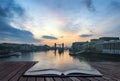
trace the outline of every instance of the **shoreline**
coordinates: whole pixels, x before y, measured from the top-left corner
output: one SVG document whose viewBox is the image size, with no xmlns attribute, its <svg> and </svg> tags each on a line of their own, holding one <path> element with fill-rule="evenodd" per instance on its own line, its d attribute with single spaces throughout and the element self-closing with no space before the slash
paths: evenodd
<svg viewBox="0 0 120 81">
<path fill-rule="evenodd" d="M 13 55 L 3 54 L 1 55 L 0 53 L 0 58 L 8 57 L 13 56 L 15 55 Z"/>
<path fill-rule="evenodd" d="M 105 61 L 112 62 L 120 62 L 120 54 L 107 54 L 103 53 L 105 54 L 98 53 L 94 53 L 88 52 L 90 53 L 83 53 L 75 55 L 69 55 L 75 58 L 80 58 L 80 59 L 84 58 L 88 61 L 97 62 L 105 62 L 103 61 L 107 62 Z"/>
<path fill-rule="evenodd" d="M 120 54 L 116 54 L 106 53 L 94 52 L 86 52 L 74 54 L 71 52 L 68 53 L 72 56 L 83 55 L 92 55 L 105 56 L 120 56 Z"/>
</svg>

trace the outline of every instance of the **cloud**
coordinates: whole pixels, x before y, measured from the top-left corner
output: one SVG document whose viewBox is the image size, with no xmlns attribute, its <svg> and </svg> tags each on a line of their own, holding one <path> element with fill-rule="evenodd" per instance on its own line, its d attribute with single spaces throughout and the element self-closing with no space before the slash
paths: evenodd
<svg viewBox="0 0 120 81">
<path fill-rule="evenodd" d="M 17 4 L 16 4 L 14 0 L 0 0 L 0 41 L 7 41 L 9 40 L 14 42 L 18 41 L 19 42 L 26 43 L 39 42 L 40 40 L 34 38 L 32 33 L 28 31 L 24 30 L 22 30 L 18 29 L 13 26 L 11 26 L 11 23 L 15 23 L 11 20 L 14 18 L 18 17 L 22 19 L 23 18 L 25 13 L 24 9 Z"/>
<path fill-rule="evenodd" d="M 116 1 L 111 1 L 110 6 L 109 4 L 108 9 L 109 7 L 111 12 L 115 14 L 116 11 L 116 13 L 120 12 L 120 2 Z M 115 12 L 113 12 L 113 11 L 114 11 Z"/>
<path fill-rule="evenodd" d="M 94 35 L 92 34 L 82 34 L 79 36 L 85 38 L 86 37 L 90 37 Z"/>
<path fill-rule="evenodd" d="M 23 16 L 24 12 L 24 9 L 17 4 L 14 0 L 1 0 L 0 3 L 1 1 L 0 6 L 0 16 L 7 17 L 21 16 Z"/>
<path fill-rule="evenodd" d="M 79 11 L 81 3 L 81 0 L 43 0 L 45 1 L 41 0 L 35 0 L 36 3 L 41 4 L 47 6 L 52 9 L 61 11 L 62 10 L 65 12 L 69 10 L 70 11 Z"/>
<path fill-rule="evenodd" d="M 87 10 L 94 11 L 95 11 L 95 8 L 93 4 L 92 0 L 82 0 L 83 4 L 89 9 Z"/>
<path fill-rule="evenodd" d="M 74 20 L 71 20 L 71 22 L 69 22 L 64 26 L 61 28 L 62 31 L 67 32 L 77 33 L 78 32 L 81 30 L 81 26 L 78 24 L 74 23 Z"/>
<path fill-rule="evenodd" d="M 28 31 L 24 30 L 20 30 L 12 27 L 12 26 L 6 24 L 2 24 L 0 27 L 0 40 L 5 41 L 6 39 L 6 38 L 12 41 L 17 41 L 25 43 L 39 42 L 41 41 L 39 40 L 34 38 L 32 33 Z M 1 23 L 0 22 L 0 24 L 1 24 Z"/>
<path fill-rule="evenodd" d="M 55 40 L 59 39 L 53 36 L 44 35 L 44 36 L 41 37 L 45 39 L 47 39 Z"/>
</svg>

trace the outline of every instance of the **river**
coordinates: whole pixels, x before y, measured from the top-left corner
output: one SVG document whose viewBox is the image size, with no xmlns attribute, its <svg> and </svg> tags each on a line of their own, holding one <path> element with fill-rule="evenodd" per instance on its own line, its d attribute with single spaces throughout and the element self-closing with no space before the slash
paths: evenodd
<svg viewBox="0 0 120 81">
<path fill-rule="evenodd" d="M 89 65 L 84 58 L 78 58 L 80 59 L 76 58 L 75 58 L 69 55 L 69 51 L 67 50 L 61 53 L 60 54 L 57 50 L 56 52 L 53 50 L 49 50 L 51 51 L 41 52 L 36 52 L 26 53 L 22 53 L 22 55 L 20 56 L 13 56 L 5 58 L 0 58 L 0 61 L 38 61 L 39 64 L 41 68 L 46 66 L 47 67 L 53 67 L 51 66 L 58 67 L 62 67 L 62 68 L 66 66 L 69 67 L 67 66 L 71 67 L 77 65 L 77 67 L 85 68 L 89 68 L 90 67 Z"/>
</svg>

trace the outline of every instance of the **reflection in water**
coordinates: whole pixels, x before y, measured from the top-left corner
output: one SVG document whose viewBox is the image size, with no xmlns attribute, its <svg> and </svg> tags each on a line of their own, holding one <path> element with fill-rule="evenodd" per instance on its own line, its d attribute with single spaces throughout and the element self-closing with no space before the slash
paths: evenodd
<svg viewBox="0 0 120 81">
<path fill-rule="evenodd" d="M 64 51 L 63 53 L 59 53 L 57 50 L 55 55 L 54 53 L 53 55 L 54 51 L 49 51 L 45 54 L 40 54 L 38 51 L 37 55 L 32 59 L 35 60 L 39 61 L 38 66 L 35 68 L 39 68 L 43 69 L 41 68 L 45 69 L 46 67 L 46 69 L 53 68 L 68 69 L 69 68 L 80 67 L 82 69 L 89 69 L 90 67 L 85 61 L 85 60 L 74 59 L 73 57 L 69 56 L 69 55 L 68 51 Z"/>
<path fill-rule="evenodd" d="M 89 64 L 84 60 L 86 59 L 82 59 L 74 58 L 73 57 L 69 55 L 69 51 L 67 50 L 60 52 L 58 50 L 54 51 L 55 50 L 49 50 L 51 51 L 41 52 L 26 53 L 24 53 L 19 57 L 11 56 L 13 57 L 4 58 L 0 58 L 1 61 L 39 61 L 38 65 L 40 65 L 36 68 L 42 68 L 47 67 L 45 68 L 49 67 L 48 68 L 52 67 L 63 68 L 73 67 L 74 66 L 79 67 L 85 69 L 83 68 L 88 68 L 86 69 L 90 68 Z"/>
</svg>

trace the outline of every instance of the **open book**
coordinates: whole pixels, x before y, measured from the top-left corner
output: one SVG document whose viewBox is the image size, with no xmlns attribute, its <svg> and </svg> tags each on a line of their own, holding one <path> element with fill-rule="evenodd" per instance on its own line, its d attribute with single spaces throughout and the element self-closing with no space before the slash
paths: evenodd
<svg viewBox="0 0 120 81">
<path fill-rule="evenodd" d="M 67 70 L 51 69 L 45 69 L 37 70 L 33 70 L 33 68 L 31 68 L 25 72 L 24 75 L 27 76 L 102 76 L 102 74 L 100 72 L 93 68 L 89 70 L 83 69 L 72 68 Z"/>
</svg>

